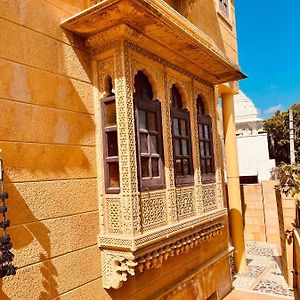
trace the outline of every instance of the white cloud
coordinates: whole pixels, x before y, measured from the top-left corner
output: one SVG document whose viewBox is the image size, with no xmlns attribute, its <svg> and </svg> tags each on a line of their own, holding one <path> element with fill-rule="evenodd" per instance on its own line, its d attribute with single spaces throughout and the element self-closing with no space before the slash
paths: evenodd
<svg viewBox="0 0 300 300">
<path fill-rule="evenodd" d="M 263 111 L 263 113 L 264 117 L 268 117 L 272 116 L 275 112 L 279 110 L 279 111 L 283 109 L 283 108 L 282 104 L 277 104 L 279 105 L 269 107 L 269 108 Z"/>
</svg>

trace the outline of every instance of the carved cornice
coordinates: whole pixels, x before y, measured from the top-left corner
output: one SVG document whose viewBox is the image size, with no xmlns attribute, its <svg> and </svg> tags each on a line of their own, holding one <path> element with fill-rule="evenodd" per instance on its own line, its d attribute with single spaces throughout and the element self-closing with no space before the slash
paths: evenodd
<svg viewBox="0 0 300 300">
<path fill-rule="evenodd" d="M 120 39 L 127 39 L 136 43 L 175 64 L 187 69 L 192 73 L 208 81 L 213 84 L 217 84 L 234 80 L 245 78 L 237 65 L 232 62 L 219 50 L 211 39 L 198 28 L 191 23 L 162 0 L 144 0 L 140 1 L 134 0 L 105 0 L 86 10 L 68 19 L 62 23 L 62 27 L 72 31 L 86 38 L 86 44 L 90 47 L 101 47 Z"/>
<path fill-rule="evenodd" d="M 216 221 L 208 224 L 204 227 L 188 231 L 183 234 L 168 238 L 161 244 L 153 249 L 153 245 L 140 251 L 134 252 L 119 251 L 107 249 L 102 251 L 103 260 L 104 264 L 103 269 L 103 286 L 108 289 L 113 288 L 117 289 L 122 286 L 123 282 L 127 281 L 129 275 L 133 276 L 138 272 L 142 273 L 146 270 L 153 268 L 160 268 L 163 262 L 174 256 L 178 256 L 184 253 L 188 253 L 192 249 L 200 246 L 204 241 L 212 240 L 215 236 L 219 235 L 224 227 L 223 221 Z"/>
<path fill-rule="evenodd" d="M 216 220 L 227 215 L 227 209 L 225 208 L 220 210 L 211 212 L 205 214 L 188 219 L 182 221 L 173 225 L 169 225 L 131 238 L 121 237 L 118 235 L 113 234 L 101 235 L 99 237 L 98 244 L 101 249 L 111 249 L 137 252 L 149 245 L 154 248 L 160 245 L 156 243 L 164 242 L 166 238 L 176 235 L 177 237 L 181 234 L 186 234 L 189 230 L 197 228 L 202 228 L 205 224 Z"/>
</svg>

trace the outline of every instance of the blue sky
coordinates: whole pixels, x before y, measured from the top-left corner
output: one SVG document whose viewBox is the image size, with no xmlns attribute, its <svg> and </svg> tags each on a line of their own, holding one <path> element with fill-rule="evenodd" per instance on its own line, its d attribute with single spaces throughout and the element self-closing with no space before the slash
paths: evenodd
<svg viewBox="0 0 300 300">
<path fill-rule="evenodd" d="M 272 1 L 266 0 L 235 0 L 238 36 L 239 58 L 239 62 L 242 70 L 249 78 L 240 82 L 240 87 L 253 101 L 260 112 L 261 117 L 266 118 L 270 116 L 278 109 L 285 110 L 292 104 L 300 101 L 300 0 L 294 0 L 284 1 L 276 0 Z"/>
</svg>

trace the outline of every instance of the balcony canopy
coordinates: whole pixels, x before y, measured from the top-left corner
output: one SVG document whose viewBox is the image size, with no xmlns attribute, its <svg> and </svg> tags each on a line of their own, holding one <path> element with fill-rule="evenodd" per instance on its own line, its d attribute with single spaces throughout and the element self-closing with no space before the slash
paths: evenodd
<svg viewBox="0 0 300 300">
<path fill-rule="evenodd" d="M 69 18 L 62 23 L 62 27 L 79 35 L 86 39 L 86 46 L 95 49 L 108 45 L 122 38 L 131 41 L 150 52 L 176 65 L 213 84 L 218 84 L 241 79 L 246 77 L 240 70 L 238 65 L 229 60 L 217 47 L 212 40 L 198 28 L 181 15 L 162 0 L 105 0 Z"/>
</svg>

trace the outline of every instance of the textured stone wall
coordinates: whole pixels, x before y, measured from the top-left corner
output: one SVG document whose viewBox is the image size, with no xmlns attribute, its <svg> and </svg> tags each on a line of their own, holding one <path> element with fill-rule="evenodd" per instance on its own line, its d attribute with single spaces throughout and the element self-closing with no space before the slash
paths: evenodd
<svg viewBox="0 0 300 300">
<path fill-rule="evenodd" d="M 166 1 L 171 5 L 179 12 L 195 25 L 198 27 L 211 38 L 222 52 L 234 62 L 238 62 L 236 30 L 235 9 L 233 0 L 229 0 L 229 18 L 224 17 L 218 8 L 219 0 L 177 0 L 173 1 Z"/>
<path fill-rule="evenodd" d="M 0 130 L 0 143 L 6 171 L 6 187 L 10 197 L 8 202 L 9 210 L 8 217 L 11 221 L 10 233 L 12 237 L 15 257 L 15 263 L 18 268 L 16 276 L 0 280 L 0 299 L 43 299 L 54 298 L 61 294 L 61 299 L 76 298 L 100 286 L 100 253 L 96 244 L 98 231 L 98 208 L 95 163 L 95 144 L 90 60 L 89 55 L 83 47 L 82 42 L 63 32 L 59 25 L 62 20 L 88 7 L 88 1 L 80 0 L 0 0 L 0 65 L 1 71 L 0 96 L 1 117 Z"/>
<path fill-rule="evenodd" d="M 0 145 L 6 173 L 5 182 L 10 198 L 8 202 L 9 210 L 8 217 L 11 221 L 10 233 L 14 244 L 15 264 L 18 268 L 16 276 L 0 280 L 0 299 L 24 300 L 29 299 L 130 299 L 142 299 L 158 293 L 167 286 L 172 285 L 198 266 L 228 248 L 228 234 L 227 227 L 218 237 L 187 254 L 172 258 L 165 263 L 162 268 L 150 270 L 135 278 L 131 278 L 122 289 L 105 291 L 102 287 L 100 252 L 97 245 L 97 236 L 99 232 L 96 168 L 95 133 L 91 61 L 81 39 L 61 30 L 60 25 L 61 21 L 90 6 L 89 0 L 0 0 L 0 64 L 2 72 L 0 90 L 1 121 L 0 126 Z M 213 274 L 222 267 L 221 277 L 204 281 L 205 291 L 204 295 L 208 296 L 219 286 L 224 294 L 230 290 L 229 264 L 222 261 L 223 266 L 207 267 L 207 272 Z"/>
</svg>

